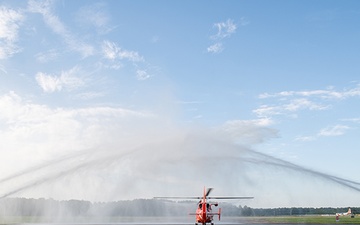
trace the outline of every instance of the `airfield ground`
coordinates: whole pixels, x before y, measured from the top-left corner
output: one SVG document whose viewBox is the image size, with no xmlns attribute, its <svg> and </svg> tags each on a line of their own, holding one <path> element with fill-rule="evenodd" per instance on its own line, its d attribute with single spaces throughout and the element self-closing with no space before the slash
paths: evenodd
<svg viewBox="0 0 360 225">
<path fill-rule="evenodd" d="M 309 216 L 295 216 L 263 217 L 246 217 L 243 221 L 248 224 L 360 224 L 360 217 L 350 218 L 352 217 L 340 217 L 338 221 L 337 222 L 335 216 L 320 216 L 316 215 L 312 216 L 311 215 Z M 241 221 L 238 222 L 241 223 Z"/>
<path fill-rule="evenodd" d="M 10 217 L 6 218 L 0 218 L 0 224 L 54 224 L 52 223 L 69 225 L 76 224 L 88 225 L 92 224 L 103 225 L 107 224 L 118 225 L 188 225 L 194 224 L 193 222 L 185 221 L 180 222 L 180 220 L 175 221 L 164 221 L 160 218 L 155 219 L 151 218 L 138 220 L 134 219 L 125 219 L 120 217 L 98 218 L 88 218 L 84 217 L 75 219 L 75 220 L 68 218 L 57 219 L 57 221 L 53 221 L 52 218 L 38 217 Z M 339 221 L 336 221 L 335 216 L 321 216 L 316 215 L 312 216 L 285 216 L 263 217 L 226 217 L 219 221 L 214 221 L 214 225 L 259 224 L 281 224 L 285 225 L 296 224 L 360 224 L 360 215 L 353 218 L 347 216 L 339 218 Z"/>
</svg>

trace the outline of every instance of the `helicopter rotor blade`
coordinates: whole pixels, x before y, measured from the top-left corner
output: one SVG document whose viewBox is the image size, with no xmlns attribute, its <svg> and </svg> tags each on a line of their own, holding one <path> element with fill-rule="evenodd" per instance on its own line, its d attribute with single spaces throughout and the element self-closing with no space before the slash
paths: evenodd
<svg viewBox="0 0 360 225">
<path fill-rule="evenodd" d="M 194 196 L 188 197 L 173 196 L 168 196 L 170 197 L 153 197 L 153 199 L 201 199 L 201 197 L 192 197 Z"/>
<path fill-rule="evenodd" d="M 211 192 L 213 189 L 214 188 L 208 188 L 205 196 L 207 197 Z"/>
<path fill-rule="evenodd" d="M 224 199 L 222 200 L 231 199 L 252 199 L 255 197 L 247 197 L 233 196 L 230 197 L 224 196 L 220 197 L 208 197 L 208 199 Z"/>
</svg>

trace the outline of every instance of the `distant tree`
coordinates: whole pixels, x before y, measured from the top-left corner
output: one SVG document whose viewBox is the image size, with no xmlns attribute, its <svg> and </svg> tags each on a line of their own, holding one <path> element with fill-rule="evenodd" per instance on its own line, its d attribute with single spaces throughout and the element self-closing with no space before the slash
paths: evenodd
<svg viewBox="0 0 360 225">
<path fill-rule="evenodd" d="M 254 216 L 254 212 L 252 208 L 246 206 L 246 205 L 242 208 L 241 215 L 244 216 Z"/>
<path fill-rule="evenodd" d="M 0 216 L 25 216 L 29 217 L 36 216 L 43 216 L 55 218 L 84 216 L 137 217 L 180 216 L 186 216 L 191 210 L 195 210 L 196 202 L 192 201 L 162 201 L 151 199 L 140 199 L 111 202 L 97 202 L 93 203 L 88 201 L 75 200 L 59 201 L 51 199 L 46 199 L 6 198 L 0 200 Z M 246 206 L 237 206 L 227 203 L 221 203 L 222 213 L 223 216 L 280 216 L 289 215 L 330 214 L 334 215 L 338 212 L 346 212 L 349 207 L 341 208 L 333 208 L 329 207 L 317 208 L 303 208 L 299 207 L 283 208 L 253 208 Z M 353 213 L 360 213 L 360 208 L 356 207 L 350 207 Z M 214 206 L 213 211 L 218 210 Z"/>
</svg>

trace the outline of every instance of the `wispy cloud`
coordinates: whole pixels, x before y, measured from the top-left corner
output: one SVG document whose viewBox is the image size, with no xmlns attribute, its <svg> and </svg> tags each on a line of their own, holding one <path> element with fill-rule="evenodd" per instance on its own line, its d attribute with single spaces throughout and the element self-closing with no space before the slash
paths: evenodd
<svg viewBox="0 0 360 225">
<path fill-rule="evenodd" d="M 3 65 L 0 64 L 0 71 L 3 73 L 7 74 L 7 72 Z"/>
<path fill-rule="evenodd" d="M 297 111 L 302 109 L 317 110 L 324 110 L 329 108 L 329 106 L 327 105 L 319 104 L 311 101 L 305 98 L 301 98 L 292 100 L 287 104 L 283 105 L 284 106 L 284 110 L 289 111 Z"/>
<path fill-rule="evenodd" d="M 35 57 L 38 62 L 43 63 L 47 63 L 47 62 L 55 60 L 58 56 L 59 55 L 58 51 L 54 49 L 51 49 L 45 52 L 41 52 L 36 54 Z"/>
<path fill-rule="evenodd" d="M 111 59 L 109 60 L 114 60 L 118 57 L 118 53 L 120 50 L 116 43 L 108 41 L 103 41 L 102 46 L 102 51 L 104 58 Z"/>
<path fill-rule="evenodd" d="M 222 52 L 224 48 L 223 49 L 223 44 L 221 43 L 216 43 L 212 45 L 207 48 L 207 52 L 212 53 L 218 53 Z"/>
<path fill-rule="evenodd" d="M 360 84 L 355 87 L 350 89 L 346 89 L 342 91 L 335 91 L 333 87 L 328 88 L 330 89 L 322 90 L 298 91 L 284 91 L 272 94 L 266 93 L 261 94 L 260 93 L 259 98 L 264 99 L 268 98 L 289 97 L 299 96 L 302 97 L 316 97 L 324 99 L 340 99 L 357 96 L 360 96 Z"/>
<path fill-rule="evenodd" d="M 110 20 L 111 20 L 110 16 L 106 11 L 106 5 L 103 3 L 96 3 L 94 4 L 82 7 L 78 12 L 76 16 L 77 21 L 79 22 L 81 27 L 82 26 L 89 27 L 89 26 L 94 27 L 97 32 L 98 33 L 102 35 L 108 33 L 114 29 L 114 28 L 115 27 L 110 25 Z"/>
<path fill-rule="evenodd" d="M 52 9 L 53 5 L 53 1 L 40 1 L 30 0 L 28 3 L 28 10 L 33 13 L 38 13 L 42 15 L 44 21 L 50 28 L 53 32 L 61 36 L 68 47 L 72 50 L 81 53 L 82 57 L 86 57 L 90 56 L 94 54 L 94 47 L 82 41 L 78 38 L 73 35 L 61 21 L 53 12 Z"/>
<path fill-rule="evenodd" d="M 16 43 L 18 39 L 18 32 L 21 24 L 24 18 L 23 14 L 21 12 L 1 6 L 0 9 L 0 59 L 4 59 L 10 57 L 14 54 L 20 51 L 19 47 L 16 44 Z"/>
<path fill-rule="evenodd" d="M 124 59 L 128 60 L 132 62 L 139 62 L 144 60 L 142 56 L 137 52 L 135 51 L 131 51 L 125 50 L 121 48 L 114 42 L 107 41 L 103 41 L 102 45 L 102 49 L 103 57 L 113 61 L 119 59 L 121 60 Z"/>
<path fill-rule="evenodd" d="M 336 125 L 328 126 L 320 130 L 320 131 L 313 135 L 307 136 L 303 136 L 301 135 L 296 137 L 295 140 L 296 141 L 305 142 L 314 141 L 322 137 L 329 137 L 340 136 L 345 135 L 347 130 L 351 129 L 351 127 L 345 125 L 339 124 Z"/>
<path fill-rule="evenodd" d="M 146 70 L 137 70 L 136 73 L 137 75 L 136 76 L 139 81 L 140 79 L 140 81 L 149 79 L 151 77 Z"/>
<path fill-rule="evenodd" d="M 346 121 L 356 123 L 360 123 L 360 118 L 346 118 L 348 119 L 343 119 L 340 121 Z"/>
<path fill-rule="evenodd" d="M 36 74 L 36 80 L 39 85 L 43 90 L 45 92 L 51 92 L 60 91 L 62 88 L 62 82 L 60 78 L 58 77 L 45 74 L 45 73 L 40 72 Z"/>
<path fill-rule="evenodd" d="M 297 136 L 295 139 L 295 141 L 306 142 L 312 141 L 316 140 L 316 137 L 312 136 Z"/>
<path fill-rule="evenodd" d="M 287 115 L 292 114 L 291 117 L 297 116 L 293 113 L 295 113 L 301 110 L 312 110 L 316 111 L 321 110 L 325 110 L 331 108 L 331 106 L 329 105 L 314 102 L 310 100 L 302 98 L 298 98 L 300 99 L 293 99 L 288 102 L 282 104 L 276 105 L 262 105 L 258 108 L 253 110 L 253 111 L 257 116 L 262 117 L 266 117 L 278 115 Z"/>
<path fill-rule="evenodd" d="M 320 130 L 318 134 L 318 136 L 340 136 L 345 134 L 346 130 L 350 129 L 350 127 L 343 125 L 337 124 L 339 125 L 330 126 Z"/>
<path fill-rule="evenodd" d="M 227 37 L 229 37 L 234 33 L 236 32 L 237 27 L 233 20 L 229 19 L 225 22 L 223 22 L 215 23 L 214 26 L 217 30 L 217 32 L 215 35 L 211 36 L 212 39 L 219 40 L 223 39 Z"/>
<path fill-rule="evenodd" d="M 223 22 L 214 23 L 213 27 L 216 29 L 216 34 L 210 36 L 210 39 L 213 40 L 213 44 L 212 44 L 207 48 L 207 52 L 212 53 L 218 53 L 222 52 L 224 48 L 223 45 L 223 39 L 228 38 L 235 33 L 237 28 L 237 24 L 235 24 L 233 20 L 229 19 L 227 21 Z M 245 23 L 243 19 L 242 20 L 240 24 L 242 26 L 246 25 L 249 23 Z"/>
<path fill-rule="evenodd" d="M 336 101 L 349 98 L 354 97 L 360 96 L 360 85 L 353 88 L 345 89 L 342 91 L 337 91 L 332 87 L 322 90 L 296 91 L 283 91 L 276 93 L 271 94 L 265 93 L 258 95 L 259 99 L 268 100 L 273 101 L 274 99 L 276 103 L 268 104 L 264 104 L 252 111 L 256 114 L 261 117 L 271 116 L 278 115 L 287 115 L 290 113 L 295 113 L 301 110 L 315 110 L 313 111 L 326 110 L 332 108 L 332 101 Z"/>
<path fill-rule="evenodd" d="M 137 80 L 142 81 L 147 80 L 154 75 L 149 71 L 153 72 L 156 68 L 151 66 L 145 61 L 144 57 L 140 55 L 137 51 L 132 51 L 120 48 L 117 43 L 105 40 L 103 41 L 101 47 L 102 51 L 102 57 L 107 60 L 103 64 L 106 68 L 115 69 L 120 69 L 126 62 L 126 61 L 130 62 L 135 69 L 135 75 Z"/>
<path fill-rule="evenodd" d="M 38 72 L 35 77 L 36 80 L 38 84 L 43 90 L 45 92 L 50 93 L 63 90 L 63 89 L 67 89 L 70 90 L 75 89 L 84 85 L 84 81 L 77 76 L 77 75 L 80 71 L 78 67 L 74 67 L 68 71 L 64 71 L 58 76 L 54 75 L 50 75 L 42 72 Z"/>
<path fill-rule="evenodd" d="M 60 108 L 52 108 L 45 105 L 33 103 L 23 98 L 19 95 L 12 91 L 6 94 L 0 96 L 0 107 L 3 109 L 0 113 L 0 120 L 14 128 L 9 130 L 12 132 L 18 131 L 17 135 L 26 130 L 21 128 L 25 126 L 31 128 L 39 128 L 32 131 L 48 133 L 50 127 L 55 132 L 63 133 L 63 131 L 68 130 L 66 122 L 73 121 L 73 124 L 77 124 L 81 121 L 76 122 L 79 116 L 91 123 L 101 123 L 101 119 L 97 120 L 94 118 L 114 118 L 115 121 L 118 118 L 129 118 L 133 117 L 140 118 L 144 118 L 151 117 L 151 114 L 122 108 L 110 107 L 93 107 L 72 109 Z M 54 130 L 54 128 L 58 127 L 63 121 L 64 125 L 63 129 Z M 76 135 L 71 131 L 68 136 Z M 74 128 L 81 128 L 77 126 L 73 126 L 70 130 Z M 102 122 L 113 121 L 104 119 Z M 48 124 L 45 126 L 41 125 Z"/>
<path fill-rule="evenodd" d="M 55 5 L 53 1 L 42 0 L 42 1 L 29 0 L 28 5 L 28 11 L 32 13 L 37 13 L 42 14 L 44 22 L 53 32 L 61 37 L 68 48 L 72 51 L 78 52 L 84 57 L 94 56 L 97 57 L 101 57 L 96 64 L 99 69 L 113 69 L 117 70 L 125 66 L 128 62 L 132 63 L 135 68 L 136 78 L 139 80 L 146 80 L 151 77 L 149 70 L 150 67 L 139 52 L 125 49 L 121 47 L 115 42 L 105 40 L 100 43 L 99 49 L 95 49 L 92 45 L 84 42 L 80 38 L 73 34 L 54 12 Z M 79 21 L 95 27 L 103 34 L 110 31 L 111 29 L 108 25 L 110 22 L 110 16 L 106 12 L 104 4 L 96 3 L 97 4 L 83 7 L 76 13 Z M 45 92 L 55 92 L 67 87 L 77 86 L 80 82 L 68 80 L 70 79 L 62 75 L 58 76 L 50 75 L 43 73 L 37 73 L 36 80 Z M 39 53 L 34 56 L 38 62 L 45 63 L 58 57 L 59 53 L 54 49 Z M 103 27 L 105 30 L 100 31 Z M 75 83 L 76 85 L 71 85 Z"/>
</svg>

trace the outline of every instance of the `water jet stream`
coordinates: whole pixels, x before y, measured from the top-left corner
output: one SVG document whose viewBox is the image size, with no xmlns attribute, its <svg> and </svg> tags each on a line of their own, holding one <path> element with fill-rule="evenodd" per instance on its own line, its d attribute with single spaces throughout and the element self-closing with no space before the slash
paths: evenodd
<svg viewBox="0 0 360 225">
<path fill-rule="evenodd" d="M 62 177 L 68 176 L 86 170 L 93 170 L 100 166 L 107 168 L 116 165 L 122 167 L 126 160 L 131 160 L 131 171 L 142 175 L 148 179 L 157 179 L 163 175 L 164 177 L 168 174 L 174 178 L 181 177 L 181 175 L 173 174 L 171 168 L 174 172 L 180 169 L 186 170 L 187 174 L 199 173 L 197 168 L 208 163 L 214 162 L 216 169 L 221 170 L 228 166 L 232 170 L 239 170 L 239 166 L 246 164 L 252 165 L 256 167 L 261 165 L 270 166 L 276 168 L 298 172 L 320 178 L 323 180 L 337 184 L 360 193 L 360 183 L 350 180 L 306 168 L 284 160 L 234 144 L 230 142 L 210 137 L 201 137 L 194 135 L 190 135 L 186 138 L 173 139 L 155 143 L 145 144 L 139 147 L 136 147 L 124 149 L 114 148 L 104 151 L 100 148 L 89 149 L 66 155 L 55 160 L 49 161 L 19 172 L 0 180 L 0 185 L 4 185 L 12 181 L 20 180 L 25 177 L 29 177 L 33 175 L 38 175 L 34 178 L 32 178 L 27 182 L 18 184 L 10 190 L 0 195 L 0 199 L 6 198 L 46 183 L 51 183 Z M 200 176 L 207 174 L 206 170 L 202 175 L 200 170 Z M 187 178 L 191 175 L 183 175 L 185 177 Z"/>
</svg>

